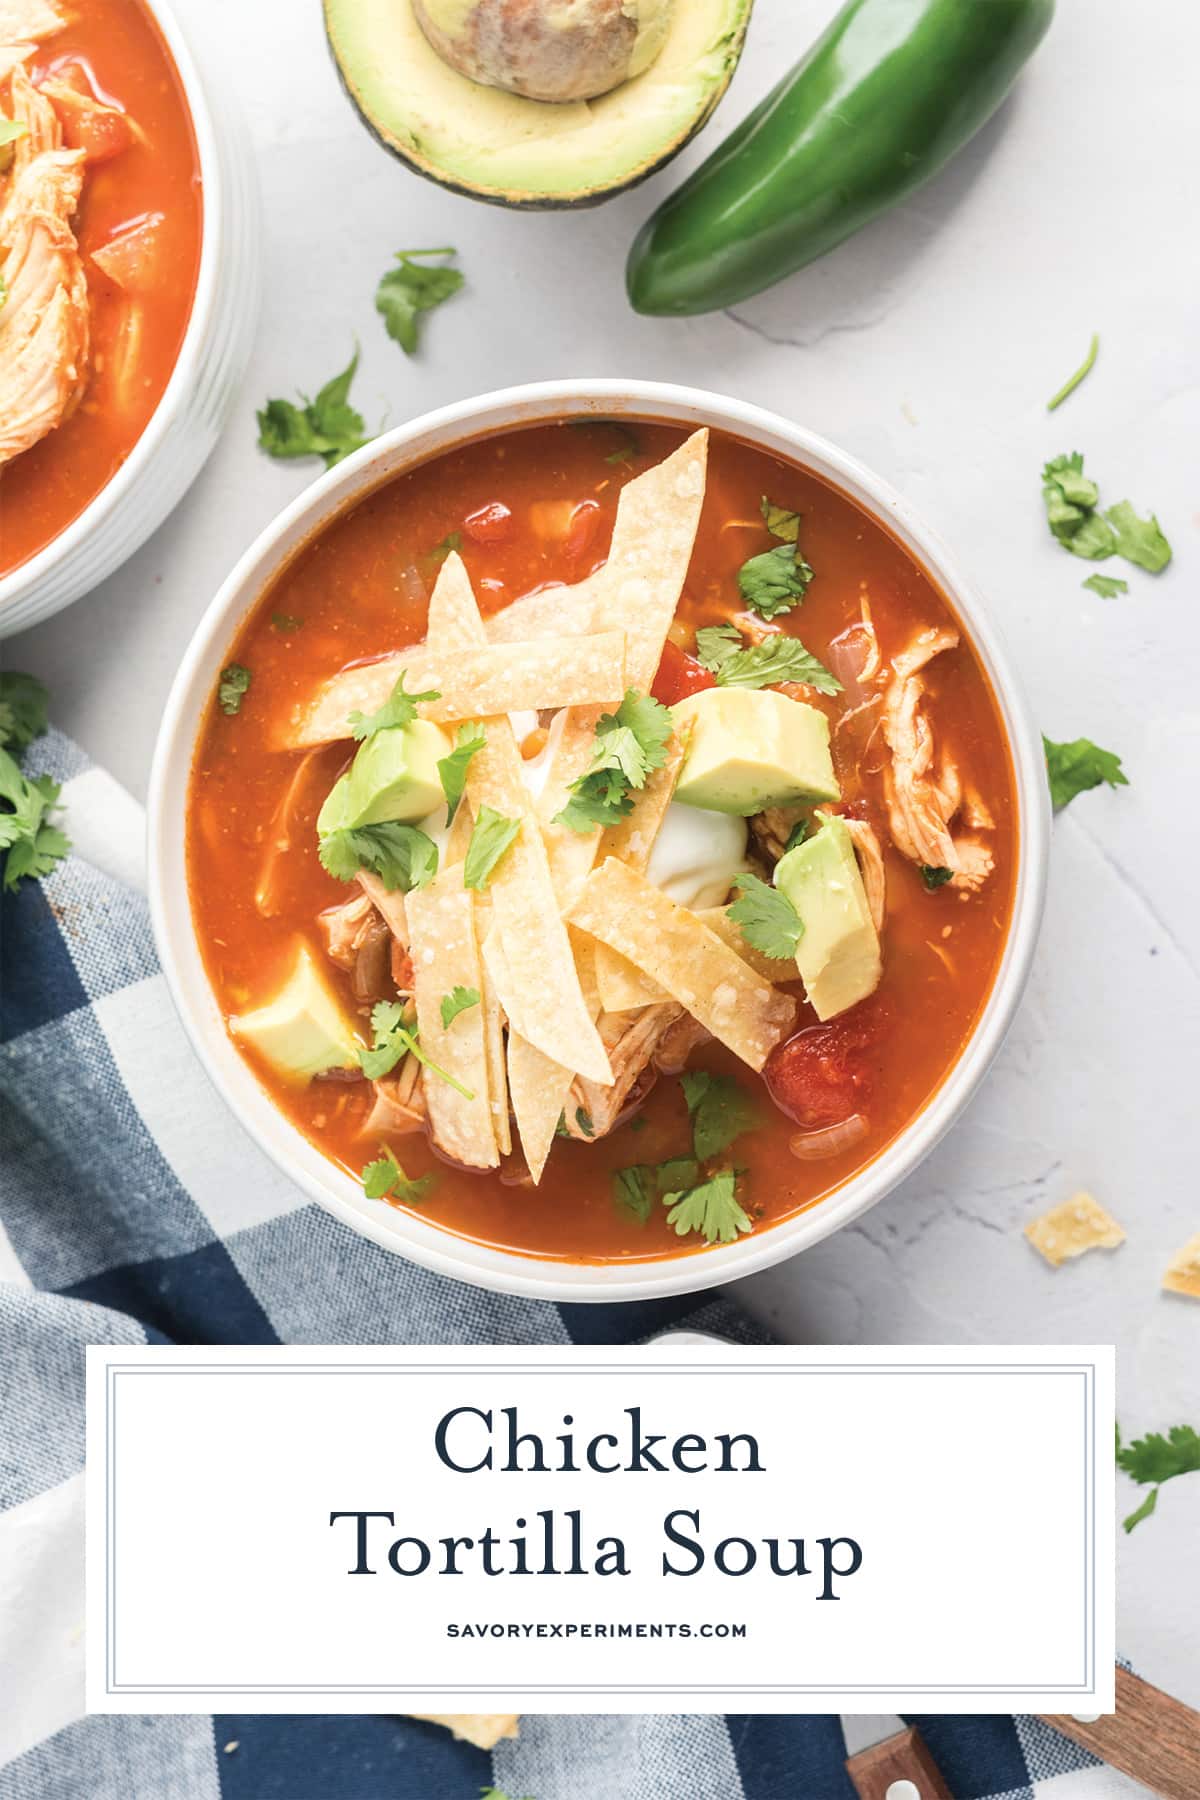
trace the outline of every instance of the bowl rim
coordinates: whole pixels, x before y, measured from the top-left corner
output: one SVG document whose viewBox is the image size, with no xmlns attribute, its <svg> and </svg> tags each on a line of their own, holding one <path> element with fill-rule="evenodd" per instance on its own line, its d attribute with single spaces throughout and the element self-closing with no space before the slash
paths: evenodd
<svg viewBox="0 0 1200 1800">
<path fill-rule="evenodd" d="M 153 412 L 122 464 L 75 518 L 35 554 L 0 578 L 0 615 L 26 597 L 76 553 L 98 527 L 117 510 L 140 481 L 146 465 L 156 455 L 196 377 L 219 300 L 226 221 L 218 135 L 202 73 L 168 0 L 140 0 L 165 42 L 182 86 L 194 138 L 201 185 L 201 250 L 191 308 L 171 373 Z"/>
<path fill-rule="evenodd" d="M 428 412 L 380 437 L 319 478 L 278 514 L 240 558 L 196 626 L 167 699 L 152 763 L 148 804 L 149 890 L 152 926 L 168 988 L 192 1045 L 216 1089 L 261 1150 L 302 1192 L 366 1238 L 433 1271 L 504 1294 L 563 1302 L 610 1302 L 655 1299 L 715 1287 L 780 1263 L 853 1221 L 911 1174 L 965 1109 L 1004 1038 L 1030 972 L 1046 890 L 1050 812 L 1042 749 L 1004 647 L 976 590 L 939 539 L 891 485 L 823 437 L 779 415 L 738 399 L 678 384 L 606 378 L 552 380 L 494 391 Z M 650 418 L 731 431 L 828 479 L 900 540 L 942 590 L 988 674 L 1007 736 L 1015 776 L 1018 864 L 1008 934 L 990 992 L 959 1055 L 923 1108 L 879 1155 L 826 1199 L 732 1245 L 665 1258 L 595 1264 L 544 1258 L 478 1243 L 417 1215 L 390 1208 L 377 1218 L 365 1211 L 360 1191 L 277 1108 L 228 1037 L 205 971 L 188 904 L 185 852 L 186 795 L 205 702 L 225 651 L 264 590 L 295 551 L 343 509 L 407 468 L 486 433 L 588 413 Z"/>
</svg>

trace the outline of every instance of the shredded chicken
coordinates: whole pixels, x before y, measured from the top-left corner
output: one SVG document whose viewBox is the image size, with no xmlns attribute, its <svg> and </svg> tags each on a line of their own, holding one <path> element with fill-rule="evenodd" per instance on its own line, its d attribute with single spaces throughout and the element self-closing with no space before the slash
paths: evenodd
<svg viewBox="0 0 1200 1800">
<path fill-rule="evenodd" d="M 769 866 L 773 866 L 785 854 L 788 837 L 795 826 L 805 815 L 805 809 L 798 807 L 769 807 L 750 818 L 750 833 L 756 847 L 762 854 Z"/>
<path fill-rule="evenodd" d="M 664 1074 L 675 1075 L 683 1070 L 693 1050 L 711 1040 L 711 1035 L 701 1023 L 686 1012 L 663 1032 L 654 1053 L 654 1065 Z"/>
<path fill-rule="evenodd" d="M 951 880 L 950 887 L 975 893 L 980 888 L 991 873 L 994 866 L 994 857 L 990 848 L 974 833 L 958 837 L 955 841 L 959 865 Z"/>
<path fill-rule="evenodd" d="M 863 662 L 858 673 L 859 682 L 866 683 L 874 680 L 880 672 L 882 664 L 880 647 L 869 603 L 864 593 L 862 604 L 862 619 L 858 628 L 862 633 L 866 641 L 866 649 Z"/>
<path fill-rule="evenodd" d="M 377 917 L 374 906 L 368 896 L 360 892 L 351 899 L 326 909 L 318 915 L 316 923 L 323 939 L 327 956 L 339 967 L 348 972 L 353 971 L 360 935 L 368 921 Z"/>
<path fill-rule="evenodd" d="M 877 835 L 871 825 L 865 821 L 843 816 L 842 821 L 851 837 L 862 877 L 868 904 L 877 935 L 882 931 L 886 908 L 886 878 L 882 851 Z"/>
<path fill-rule="evenodd" d="M 12 166 L 0 198 L 0 275 L 6 300 L 0 310 L 0 466 L 37 443 L 65 419 L 81 395 L 87 371 L 89 324 L 87 284 L 78 247 L 70 222 L 81 194 L 84 153 L 61 149 L 61 134 L 55 109 L 35 88 L 19 62 L 10 77 L 12 116 L 27 125 L 27 134 L 15 140 Z M 5 19 L 0 0 L 0 38 Z"/>
<path fill-rule="evenodd" d="M 564 1112 L 567 1135 L 589 1141 L 606 1135 L 626 1112 L 643 1100 L 658 1078 L 654 1058 L 663 1037 L 686 1015 L 678 1004 L 668 1001 L 646 1007 L 635 1014 L 603 1015 L 597 1025 L 607 1049 L 615 1080 L 609 1087 L 577 1077 L 570 1088 Z"/>
<path fill-rule="evenodd" d="M 426 1113 L 420 1066 L 415 1057 L 408 1055 L 397 1074 L 373 1081 L 374 1103 L 363 1127 L 363 1135 L 375 1138 L 404 1135 L 423 1129 Z"/>
</svg>

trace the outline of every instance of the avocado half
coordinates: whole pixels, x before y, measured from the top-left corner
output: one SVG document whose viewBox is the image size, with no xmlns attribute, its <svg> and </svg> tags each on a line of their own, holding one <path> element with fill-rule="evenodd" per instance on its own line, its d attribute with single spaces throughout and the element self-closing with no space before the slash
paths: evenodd
<svg viewBox="0 0 1200 1800">
<path fill-rule="evenodd" d="M 409 167 L 453 191 L 493 203 L 518 208 L 547 209 L 595 204 L 646 179 L 674 157 L 707 120 L 726 90 L 739 58 L 754 0 L 677 0 L 663 48 L 647 71 L 594 100 L 556 104 L 532 100 L 474 82 L 447 65 L 427 41 L 408 0 L 323 0 L 326 33 L 343 85 L 372 134 Z"/>
</svg>

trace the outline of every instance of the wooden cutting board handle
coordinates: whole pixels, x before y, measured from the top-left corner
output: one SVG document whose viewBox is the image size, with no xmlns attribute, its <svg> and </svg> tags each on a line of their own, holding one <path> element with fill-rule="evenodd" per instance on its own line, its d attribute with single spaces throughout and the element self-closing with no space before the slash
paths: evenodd
<svg viewBox="0 0 1200 1800">
<path fill-rule="evenodd" d="M 920 1800 L 953 1800 L 919 1732 L 911 1727 L 847 1760 L 846 1769 L 861 1800 L 886 1800 L 890 1789 L 897 1783 L 907 1782 Z M 902 1790 L 903 1800 L 915 1800 L 912 1793 Z"/>
<path fill-rule="evenodd" d="M 1044 1716 L 1045 1722 L 1096 1756 L 1168 1800 L 1195 1800 L 1200 1794 L 1200 1714 L 1122 1668 L 1116 1668 L 1116 1712 L 1086 1725 L 1069 1716 Z"/>
</svg>

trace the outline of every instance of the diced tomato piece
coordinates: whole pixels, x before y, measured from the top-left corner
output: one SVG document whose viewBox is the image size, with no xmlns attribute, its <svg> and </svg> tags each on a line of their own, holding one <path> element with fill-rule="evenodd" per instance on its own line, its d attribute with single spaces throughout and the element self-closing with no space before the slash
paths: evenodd
<svg viewBox="0 0 1200 1800">
<path fill-rule="evenodd" d="M 91 90 L 85 74 L 76 64 L 70 64 L 42 85 L 59 117 L 65 145 L 70 149 L 83 149 L 89 163 L 103 162 L 127 149 L 135 139 L 131 122 L 125 113 L 100 101 Z"/>
<path fill-rule="evenodd" d="M 870 1051 L 886 1018 L 882 1009 L 867 1001 L 841 1018 L 801 1031 L 771 1053 L 762 1074 L 776 1107 L 803 1127 L 813 1129 L 837 1124 L 863 1109 L 874 1088 L 874 1072 Z"/>
<path fill-rule="evenodd" d="M 92 252 L 92 259 L 106 276 L 131 295 L 145 294 L 157 286 L 164 275 L 163 213 L 149 213 L 121 230 L 106 244 Z"/>
<path fill-rule="evenodd" d="M 672 705 L 689 695 L 716 686 L 715 676 L 698 661 L 668 639 L 664 644 L 662 656 L 651 690 L 652 696 L 665 705 Z"/>
<path fill-rule="evenodd" d="M 582 557 L 593 543 L 600 523 L 600 509 L 597 502 L 588 499 L 575 506 L 566 540 L 566 555 L 573 560 Z"/>
<path fill-rule="evenodd" d="M 514 527 L 512 511 L 501 502 L 495 501 L 485 505 L 464 519 L 463 530 L 474 541 L 481 544 L 493 544 L 507 541 L 512 535 Z"/>
</svg>

